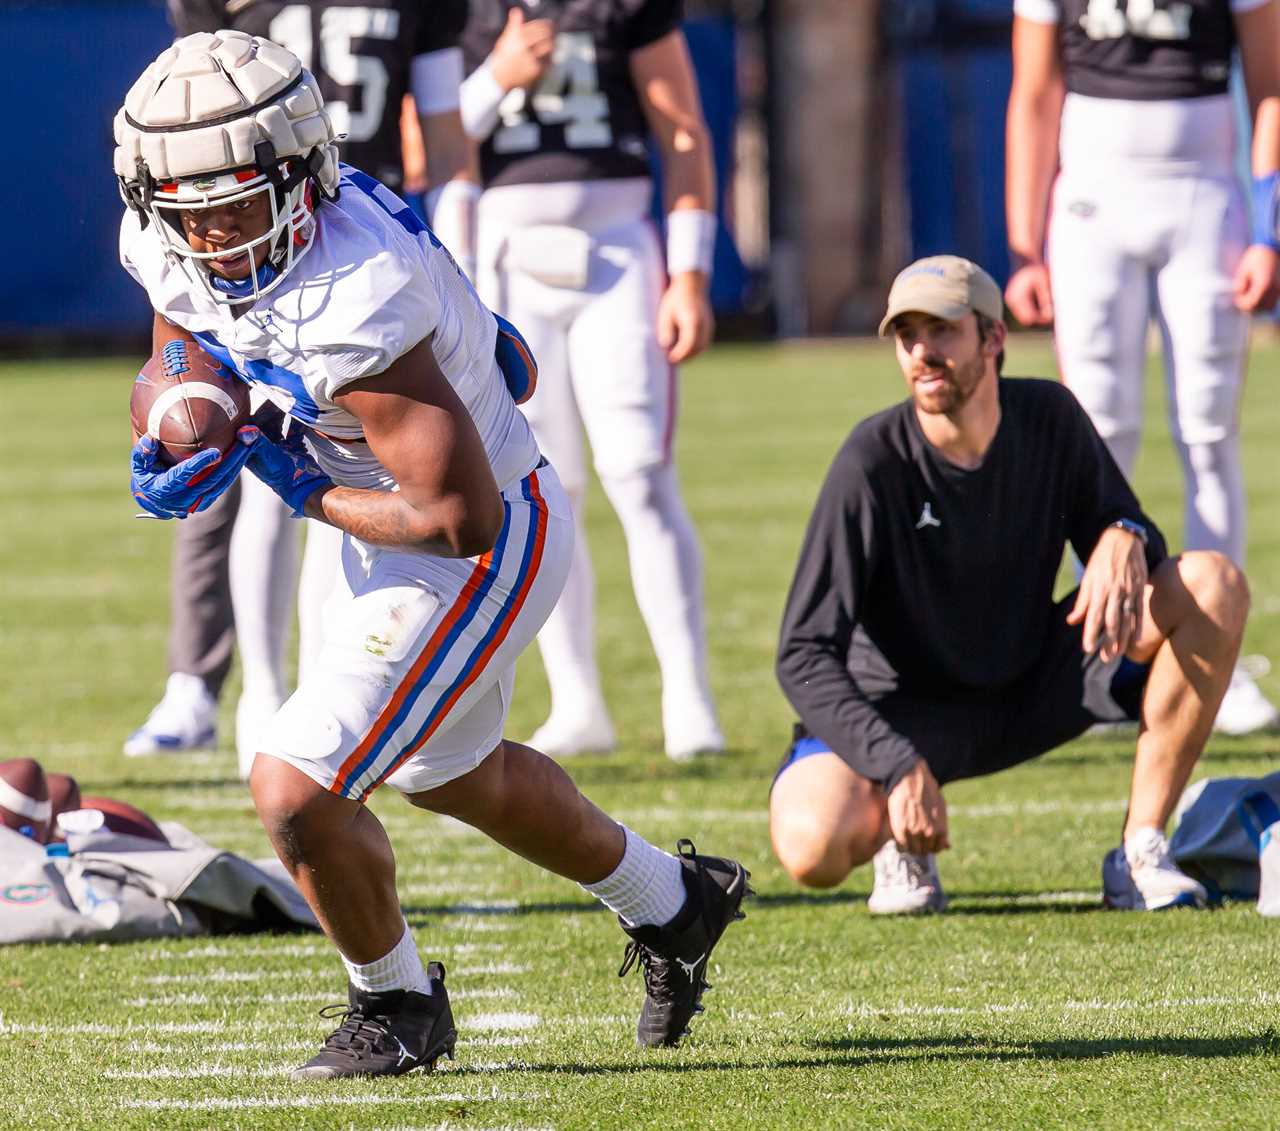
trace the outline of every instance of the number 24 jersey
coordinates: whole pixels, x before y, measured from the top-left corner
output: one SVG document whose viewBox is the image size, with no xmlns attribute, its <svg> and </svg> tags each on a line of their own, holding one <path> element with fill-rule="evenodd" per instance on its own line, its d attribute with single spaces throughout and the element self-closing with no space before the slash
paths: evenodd
<svg viewBox="0 0 1280 1131">
<path fill-rule="evenodd" d="M 472 0 L 462 43 L 468 75 L 485 61 L 505 26 L 511 9 L 520 8 L 526 20 L 551 19 L 557 27 L 552 61 L 534 88 L 510 90 L 501 104 L 498 124 L 481 146 L 481 175 L 486 186 L 540 182 L 584 181 L 648 175 L 648 127 L 630 71 L 630 53 L 654 43 L 678 28 L 683 12 L 683 0 Z"/>
</svg>

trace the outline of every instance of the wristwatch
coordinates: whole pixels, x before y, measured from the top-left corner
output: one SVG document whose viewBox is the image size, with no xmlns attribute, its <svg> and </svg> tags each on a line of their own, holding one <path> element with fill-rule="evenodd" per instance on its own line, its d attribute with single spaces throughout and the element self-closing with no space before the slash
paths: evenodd
<svg viewBox="0 0 1280 1131">
<path fill-rule="evenodd" d="M 1125 518 L 1121 518 L 1111 523 L 1109 527 L 1120 529 L 1137 537 L 1142 543 L 1144 547 L 1148 545 L 1149 539 L 1148 531 L 1141 523 Z"/>
</svg>

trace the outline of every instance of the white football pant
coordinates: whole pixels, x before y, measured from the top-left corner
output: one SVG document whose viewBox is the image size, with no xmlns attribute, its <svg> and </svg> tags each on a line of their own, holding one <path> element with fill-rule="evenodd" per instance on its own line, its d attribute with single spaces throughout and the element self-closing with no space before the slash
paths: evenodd
<svg viewBox="0 0 1280 1131">
<path fill-rule="evenodd" d="M 1186 482 L 1184 546 L 1218 551 L 1243 565 L 1246 533 L 1245 495 L 1239 448 L 1238 415 L 1247 351 L 1248 319 L 1232 302 L 1233 273 L 1247 244 L 1247 214 L 1244 194 L 1230 167 L 1230 122 L 1221 123 L 1218 104 L 1189 107 L 1168 103 L 1091 105 L 1097 101 L 1070 97 L 1063 125 L 1063 170 L 1055 184 L 1047 244 L 1055 311 L 1055 342 L 1061 376 L 1086 409 L 1126 477 L 1132 474 L 1141 434 L 1147 327 L 1154 317 L 1162 337 L 1172 435 L 1178 450 Z M 1097 156 L 1102 144 L 1167 148 L 1174 158 L 1144 153 L 1132 160 Z M 1104 122 L 1096 114 L 1104 114 L 1126 139 L 1106 141 Z"/>
<path fill-rule="evenodd" d="M 590 442 L 594 467 L 625 532 L 634 591 L 660 666 L 663 689 L 663 719 L 670 749 L 673 732 L 717 731 L 706 669 L 701 557 L 696 535 L 680 495 L 671 451 L 677 397 L 675 375 L 655 337 L 656 312 L 666 281 L 662 250 L 647 211 L 652 187 L 646 178 L 504 187 L 486 191 L 479 205 L 477 286 L 485 302 L 512 322 L 527 339 L 539 367 L 537 393 L 522 406 L 542 450 L 556 468 L 572 501 L 578 537 L 563 597 L 538 637 L 552 696 L 552 716 L 572 725 L 607 720 L 594 649 L 594 581 L 581 517 L 588 478 L 583 429 Z"/>
</svg>

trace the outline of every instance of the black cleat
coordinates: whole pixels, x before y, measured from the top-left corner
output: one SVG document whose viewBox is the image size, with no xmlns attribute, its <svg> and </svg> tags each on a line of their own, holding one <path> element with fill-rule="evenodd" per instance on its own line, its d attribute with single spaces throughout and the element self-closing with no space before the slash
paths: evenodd
<svg viewBox="0 0 1280 1131">
<path fill-rule="evenodd" d="M 429 995 L 401 989 L 377 993 L 349 988 L 349 1006 L 331 1005 L 319 1011 L 327 1018 L 342 1013 L 342 1023 L 326 1040 L 319 1053 L 289 1074 L 294 1081 L 389 1075 L 399 1075 L 420 1067 L 432 1071 L 441 1054 L 453 1059 L 456 1032 L 444 980 L 445 970 L 443 964 L 431 961 L 426 969 L 433 990 Z"/>
<path fill-rule="evenodd" d="M 686 904 L 676 919 L 665 927 L 621 925 L 630 939 L 618 976 L 625 976 L 638 960 L 642 967 L 647 994 L 637 1026 L 637 1043 L 642 1047 L 676 1046 L 685 1034 L 693 1017 L 704 1009 L 700 1003 L 703 990 L 709 987 L 704 978 L 710 955 L 729 923 L 745 917 L 739 909 L 744 898 L 752 892 L 747 883 L 750 874 L 736 861 L 697 854 L 692 842 L 683 838 L 677 844 L 687 896 Z"/>
</svg>

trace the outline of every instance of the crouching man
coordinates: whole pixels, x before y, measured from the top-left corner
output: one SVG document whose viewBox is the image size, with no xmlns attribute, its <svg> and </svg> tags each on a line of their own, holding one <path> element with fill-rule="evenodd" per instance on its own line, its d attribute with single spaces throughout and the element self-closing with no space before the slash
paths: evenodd
<svg viewBox="0 0 1280 1131">
<path fill-rule="evenodd" d="M 1173 866 L 1164 828 L 1205 743 L 1237 657 L 1249 602 L 1245 577 L 1226 557 L 1212 551 L 1172 556 L 1073 394 L 1055 382 L 1001 378 L 1005 332 L 999 288 L 983 270 L 967 260 L 941 255 L 911 264 L 895 279 L 880 332 L 893 338 L 910 399 L 859 423 L 837 454 L 809 523 L 784 616 L 777 666 L 779 681 L 802 721 L 770 795 L 774 852 L 792 877 L 808 887 L 833 887 L 858 865 L 875 860 L 872 912 L 940 911 L 945 904 L 934 855 L 950 846 L 944 784 L 1001 770 L 1067 743 L 1098 721 L 1140 721 L 1124 842 L 1103 861 L 1104 900 L 1112 908 L 1141 909 L 1204 905 L 1205 890 Z M 1054 602 L 1055 579 L 1067 541 L 1086 565 L 1078 590 Z"/>
</svg>

